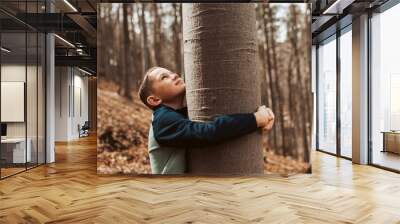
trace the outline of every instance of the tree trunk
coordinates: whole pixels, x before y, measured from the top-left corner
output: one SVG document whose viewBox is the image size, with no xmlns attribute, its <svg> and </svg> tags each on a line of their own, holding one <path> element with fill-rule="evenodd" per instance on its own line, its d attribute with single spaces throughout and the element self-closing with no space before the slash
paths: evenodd
<svg viewBox="0 0 400 224">
<path fill-rule="evenodd" d="M 297 94 L 297 98 L 296 109 L 297 113 L 301 118 L 298 123 L 299 125 L 299 132 L 302 144 L 303 152 L 303 156 L 306 150 L 308 152 L 308 136 L 306 125 L 307 120 L 306 111 L 306 106 L 308 102 L 305 103 L 301 100 L 305 98 L 304 91 L 305 93 L 302 83 L 301 66 L 300 59 L 301 55 L 299 52 L 299 48 L 298 44 L 299 38 L 298 39 L 299 29 L 297 28 L 298 24 L 298 10 L 294 5 L 290 5 L 291 19 L 291 25 L 294 27 L 291 29 L 292 33 L 290 39 L 294 54 L 294 59 L 296 74 L 296 92 L 299 93 L 300 97 Z"/>
<path fill-rule="evenodd" d="M 140 36 L 136 35 L 135 28 L 136 26 L 140 27 L 140 24 L 134 21 L 139 21 L 140 16 L 138 6 L 138 4 L 128 4 L 129 8 L 130 15 L 129 19 L 130 23 L 130 27 L 129 32 L 132 36 L 130 41 L 128 47 L 131 53 L 130 61 L 128 61 L 127 65 L 130 66 L 129 74 L 131 78 L 131 83 L 132 87 L 131 88 L 136 91 L 138 90 L 144 71 L 142 66 L 143 62 L 142 63 L 143 55 L 142 57 L 143 52 L 139 46 L 141 46 L 141 41 Z M 136 19 L 135 17 L 136 14 Z"/>
<path fill-rule="evenodd" d="M 183 4 L 183 22 L 184 58 L 187 89 L 186 94 L 190 119 L 205 122 L 210 121 L 216 115 L 254 112 L 260 104 L 260 84 L 256 66 L 256 54 L 257 50 L 255 9 L 253 4 L 217 4 L 197 3 L 197 4 Z M 264 173 L 263 152 L 261 146 L 261 135 L 259 131 L 240 137 L 228 142 L 211 147 L 199 149 L 188 149 L 188 173 L 203 174 L 247 174 Z"/>
<path fill-rule="evenodd" d="M 270 38 L 271 46 L 273 63 L 274 79 L 274 89 L 276 92 L 276 106 L 275 111 L 276 121 L 275 128 L 280 131 L 280 137 L 281 141 L 280 142 L 281 144 L 276 146 L 277 150 L 281 151 L 281 154 L 285 154 L 284 141 L 285 143 L 284 121 L 283 112 L 284 114 L 283 107 L 283 99 L 280 86 L 280 83 L 278 71 L 278 66 L 276 48 L 275 33 L 276 33 L 274 21 L 274 17 L 275 13 L 272 8 L 270 8 L 268 4 L 264 4 L 268 7 L 268 13 L 270 24 L 270 34 L 271 40 Z M 275 132 L 278 133 L 278 131 Z"/>
<path fill-rule="evenodd" d="M 125 62 L 123 51 L 119 46 L 122 46 L 124 44 L 123 41 L 123 37 L 122 33 L 123 28 L 123 24 L 119 23 L 115 33 L 116 37 L 116 42 L 113 49 L 116 53 L 117 59 L 117 64 L 116 68 L 121 74 L 120 76 L 116 76 L 117 82 L 119 87 L 118 94 L 122 96 L 125 93 L 123 93 L 125 74 L 124 68 Z M 117 21 L 120 21 L 121 17 L 123 21 L 123 9 L 122 5 L 119 5 L 117 11 Z M 112 71 L 115 72 L 117 71 Z"/>
<path fill-rule="evenodd" d="M 267 74 L 266 59 L 265 52 L 266 54 L 265 41 L 264 39 L 262 40 L 258 40 L 258 51 L 260 63 L 260 65 L 258 65 L 261 69 L 260 73 L 261 83 L 261 101 L 263 105 L 264 103 L 267 107 L 271 107 L 270 96 L 270 91 L 269 93 L 270 88 L 266 88 L 269 83 Z M 257 28 L 257 32 L 262 31 L 260 32 L 264 32 L 264 25 L 262 4 L 257 4 L 256 8 Z"/>
<path fill-rule="evenodd" d="M 105 41 L 106 37 L 105 29 L 106 23 L 105 21 L 98 25 L 98 36 L 99 40 L 97 43 L 97 53 L 98 69 L 98 76 L 104 78 L 106 73 L 105 74 L 106 58 L 107 60 L 106 53 L 106 48 Z M 99 10 L 98 14 L 100 19 L 104 21 L 104 7 L 106 6 L 103 6 L 98 8 Z"/>
<path fill-rule="evenodd" d="M 153 30 L 154 56 L 154 61 L 156 66 L 161 66 L 162 62 L 162 58 L 161 57 L 162 53 L 161 44 L 161 18 L 158 11 L 158 4 L 154 3 L 152 6 L 154 19 L 153 26 Z"/>
<path fill-rule="evenodd" d="M 99 24 L 99 36 L 101 36 L 101 40 L 99 41 L 98 42 L 99 53 L 97 55 L 99 63 L 99 77 L 101 77 L 108 80 L 112 80 L 111 71 L 110 58 L 111 60 L 112 56 L 109 51 L 109 46 L 111 45 L 111 41 L 109 41 L 113 39 L 113 34 L 106 31 L 110 28 L 112 23 L 111 18 L 111 7 L 109 4 L 105 4 L 98 8 L 102 10 L 98 13 L 103 16 L 102 17 L 103 22 Z"/>
<path fill-rule="evenodd" d="M 180 36 L 181 28 L 180 30 L 179 11 L 179 4 L 181 3 L 172 3 L 173 9 L 173 14 L 174 18 L 173 25 L 173 35 L 174 47 L 175 65 L 175 69 L 178 74 L 181 74 L 181 41 Z"/>
<path fill-rule="evenodd" d="M 115 31 L 110 34 L 110 38 L 107 39 L 108 43 L 108 46 L 112 46 L 110 50 L 109 49 L 110 59 L 111 59 L 108 64 L 109 65 L 109 69 L 107 73 L 108 73 L 110 78 L 114 83 L 119 84 L 119 82 L 120 76 L 112 75 L 113 74 L 117 74 L 116 71 L 116 67 L 119 65 L 120 53 L 119 47 L 121 43 L 119 36 L 120 24 L 120 13 L 119 6 L 117 11 L 115 14 L 113 12 L 113 11 L 112 7 L 109 7 L 108 13 L 110 16 L 110 20 L 109 26 L 108 28 L 114 27 Z M 115 16 L 111 16 L 112 14 L 116 15 Z"/>
<path fill-rule="evenodd" d="M 132 99 L 131 91 L 132 89 L 130 74 L 133 72 L 129 70 L 129 60 L 130 56 L 129 52 L 130 48 L 129 31 L 128 26 L 128 4 L 123 4 L 123 34 L 121 34 L 123 38 L 123 58 L 122 56 L 123 78 L 121 79 L 120 88 L 120 95 L 125 97 L 128 99 Z"/>
<path fill-rule="evenodd" d="M 303 31 L 302 35 L 305 43 L 303 46 L 305 46 L 303 54 L 307 65 L 305 72 L 306 75 L 305 82 L 306 108 L 307 113 L 306 120 L 306 128 L 308 144 L 308 148 L 305 149 L 304 154 L 304 162 L 310 162 L 311 139 L 312 131 L 313 109 L 313 104 L 312 95 L 311 88 L 312 90 L 311 83 L 311 73 L 310 69 L 312 65 L 311 58 L 311 54 L 309 46 L 311 46 L 311 26 L 309 25 L 311 21 L 311 7 L 309 4 L 307 7 L 306 15 L 304 16 Z"/>
<path fill-rule="evenodd" d="M 182 23 L 183 23 L 182 6 L 184 4 L 180 3 L 179 6 L 179 11 L 180 27 L 180 32 L 179 36 L 181 44 L 182 44 L 183 36 L 183 32 Z M 180 69 L 182 78 L 185 80 L 184 65 L 184 59 L 183 54 L 184 54 L 182 45 L 181 46 L 181 67 Z"/>
<path fill-rule="evenodd" d="M 294 93 L 295 95 L 294 87 L 292 83 L 293 78 L 294 79 L 292 71 L 292 63 L 293 55 L 291 52 L 290 55 L 288 62 L 287 69 L 287 75 L 289 102 L 288 109 L 290 118 L 289 127 L 289 131 L 288 136 L 290 137 L 287 143 L 286 143 L 291 152 L 290 154 L 295 158 L 297 158 L 298 150 L 298 148 L 296 144 L 296 122 L 298 122 L 296 118 L 295 104 L 295 100 Z"/>
<path fill-rule="evenodd" d="M 142 42 L 141 40 L 142 48 L 142 69 L 144 72 L 148 69 L 150 68 L 150 56 L 148 42 L 147 26 L 145 16 L 145 8 L 147 4 L 145 3 L 141 3 L 141 8 L 140 21 L 142 30 L 141 35 L 142 33 Z"/>
<path fill-rule="evenodd" d="M 268 105 L 274 112 L 277 108 L 276 103 L 276 91 L 275 91 L 273 82 L 274 82 L 273 78 L 272 69 L 272 58 L 270 50 L 271 46 L 270 39 L 270 34 L 269 27 L 271 22 L 268 17 L 267 14 L 266 8 L 267 6 L 263 4 L 262 7 L 262 13 L 264 24 L 264 28 L 265 46 L 264 50 L 268 71 L 266 75 L 268 76 L 269 91 L 270 95 L 269 98 L 271 103 Z M 271 139 L 272 136 L 272 142 L 269 140 L 269 147 L 272 148 L 276 148 L 277 144 L 277 135 L 276 128 L 272 128 L 272 135 L 269 139 Z"/>
</svg>

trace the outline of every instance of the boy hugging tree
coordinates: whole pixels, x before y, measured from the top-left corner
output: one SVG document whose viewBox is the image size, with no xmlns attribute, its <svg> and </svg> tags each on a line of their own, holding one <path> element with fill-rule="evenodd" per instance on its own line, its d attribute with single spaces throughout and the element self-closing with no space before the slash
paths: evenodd
<svg viewBox="0 0 400 224">
<path fill-rule="evenodd" d="M 259 128 L 269 131 L 272 127 L 274 122 L 274 114 L 270 109 L 264 106 L 260 106 L 255 113 L 247 113 L 217 116 L 212 122 L 197 122 L 189 120 L 187 113 L 187 109 L 184 105 L 185 95 L 185 83 L 177 74 L 161 67 L 153 67 L 147 71 L 138 91 L 141 101 L 153 111 L 153 119 L 150 127 L 148 145 L 151 169 L 153 174 L 183 174 L 186 170 L 186 164 L 185 153 L 186 149 L 192 147 L 199 148 L 213 145 L 245 135 L 255 131 Z"/>
</svg>

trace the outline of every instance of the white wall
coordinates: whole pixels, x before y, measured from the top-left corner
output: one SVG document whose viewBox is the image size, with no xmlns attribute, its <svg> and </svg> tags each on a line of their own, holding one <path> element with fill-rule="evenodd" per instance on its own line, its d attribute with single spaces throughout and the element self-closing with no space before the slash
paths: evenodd
<svg viewBox="0 0 400 224">
<path fill-rule="evenodd" d="M 78 128 L 78 124 L 82 126 L 88 119 L 88 78 L 81 72 L 78 69 L 70 67 L 56 67 L 55 100 L 55 141 L 67 141 L 79 138 Z"/>
<path fill-rule="evenodd" d="M 69 69 L 66 67 L 56 67 L 55 70 L 55 141 L 68 141 L 68 119 L 69 115 L 68 110 L 69 107 L 68 102 L 69 98 L 68 93 L 69 80 L 70 78 L 68 74 Z"/>
<path fill-rule="evenodd" d="M 74 81 L 73 85 L 74 87 L 74 106 L 72 116 L 73 114 L 72 125 L 72 135 L 77 137 L 79 133 L 77 128 L 78 124 L 83 125 L 85 121 L 88 121 L 88 77 L 86 76 L 82 76 L 82 73 L 78 73 L 78 76 L 76 73 L 77 70 L 75 70 Z"/>
</svg>

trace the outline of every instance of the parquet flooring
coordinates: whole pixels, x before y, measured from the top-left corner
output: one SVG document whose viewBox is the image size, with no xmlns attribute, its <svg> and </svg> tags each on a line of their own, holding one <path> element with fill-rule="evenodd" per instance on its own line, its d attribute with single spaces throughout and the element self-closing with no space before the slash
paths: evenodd
<svg viewBox="0 0 400 224">
<path fill-rule="evenodd" d="M 4 168 L 5 167 L 1 168 L 1 173 L 2 177 L 6 177 L 14 174 L 25 170 L 25 167 L 21 168 L 8 168 L 10 167 Z"/>
<path fill-rule="evenodd" d="M 96 137 L 91 137 L 67 144 L 56 144 L 56 163 L 36 168 L 4 180 L 0 181 L 0 223 L 374 223 L 400 223 L 400 175 L 369 166 L 354 165 L 349 161 L 317 152 L 312 153 L 313 174 L 304 174 L 285 177 L 270 175 L 260 177 L 222 178 L 190 177 L 186 178 L 164 177 L 100 176 L 96 174 Z"/>
</svg>

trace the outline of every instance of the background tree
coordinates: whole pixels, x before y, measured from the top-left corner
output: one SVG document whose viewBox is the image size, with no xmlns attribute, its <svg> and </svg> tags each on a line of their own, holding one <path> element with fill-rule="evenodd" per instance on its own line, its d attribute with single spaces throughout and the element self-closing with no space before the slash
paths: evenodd
<svg viewBox="0 0 400 224">
<path fill-rule="evenodd" d="M 156 65 L 158 65 L 162 64 L 162 58 L 161 53 L 162 49 L 161 42 L 161 17 L 159 13 L 159 4 L 152 4 L 152 9 L 154 21 L 153 24 L 153 35 L 154 53 L 153 51 L 154 61 Z"/>
<path fill-rule="evenodd" d="M 123 23 L 123 32 L 121 36 L 123 45 L 126 46 L 123 51 L 121 51 L 122 56 L 120 57 L 122 62 L 122 77 L 120 80 L 121 82 L 119 86 L 119 94 L 129 99 L 132 99 L 131 93 L 132 87 L 131 88 L 132 85 L 130 76 L 132 71 L 130 71 L 130 62 L 129 60 L 131 59 L 130 48 L 131 42 L 130 37 L 130 33 L 128 29 L 128 19 L 129 15 L 128 14 L 132 13 L 131 10 L 131 6 L 133 5 L 123 4 L 122 11 Z"/>
<path fill-rule="evenodd" d="M 182 70 L 182 53 L 181 51 L 182 39 L 181 35 L 179 35 L 182 29 L 181 21 L 180 18 L 181 4 L 176 3 L 172 3 L 173 9 L 173 16 L 174 18 L 172 26 L 172 30 L 175 35 L 173 35 L 174 50 L 175 62 L 175 70 L 179 73 L 177 74 L 181 74 Z"/>
<path fill-rule="evenodd" d="M 141 4 L 140 20 L 141 34 L 142 34 L 141 39 L 142 59 L 142 70 L 145 71 L 150 68 L 150 54 L 148 40 L 148 34 L 146 22 L 146 18 L 145 13 L 147 4 Z"/>
</svg>

